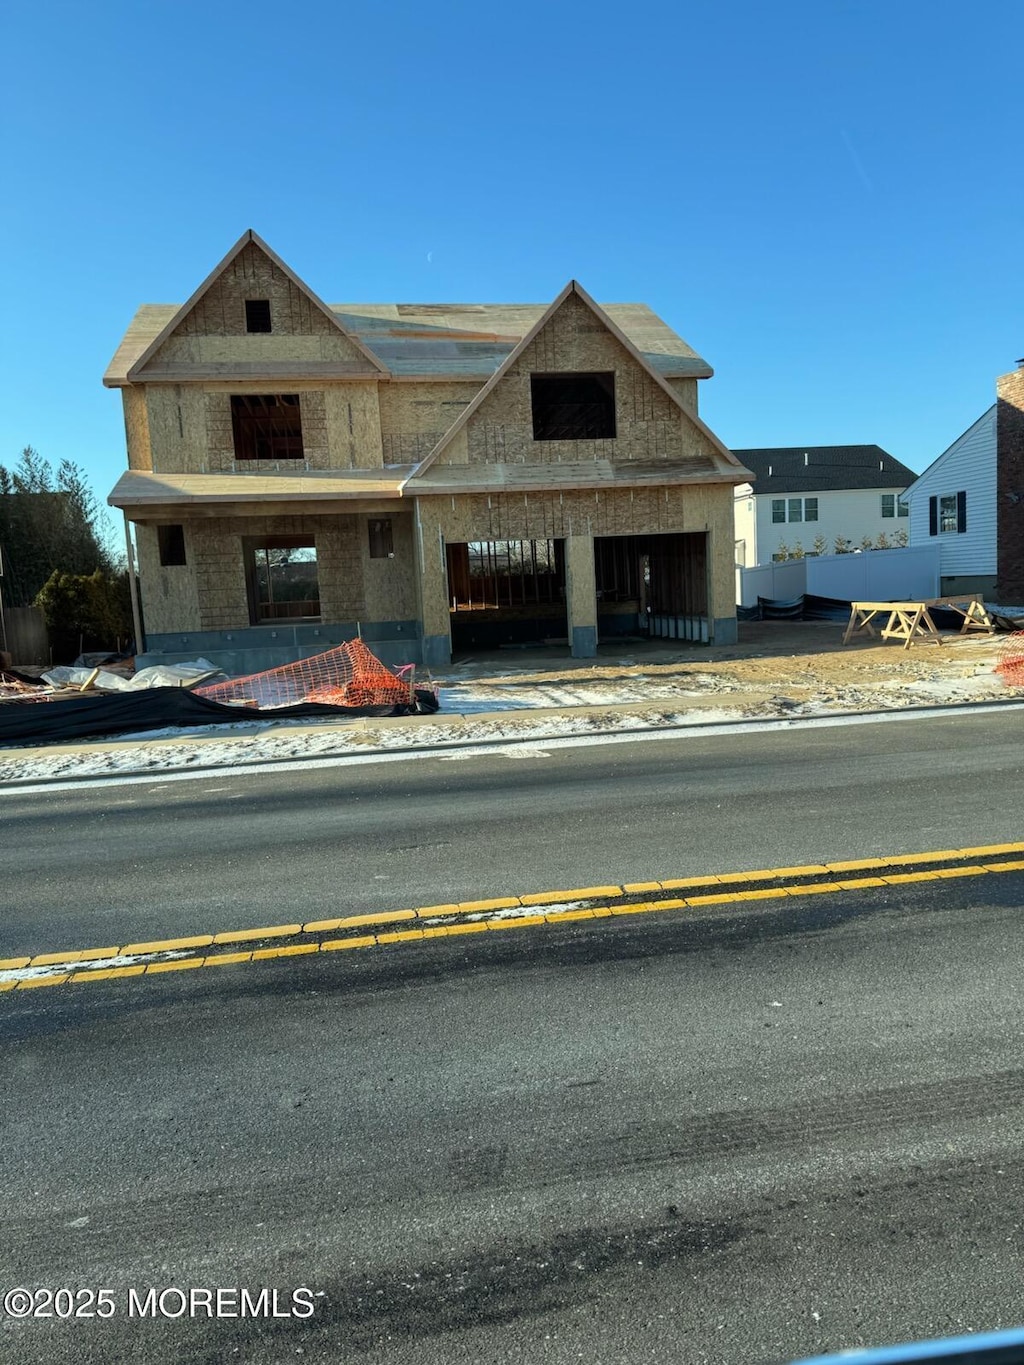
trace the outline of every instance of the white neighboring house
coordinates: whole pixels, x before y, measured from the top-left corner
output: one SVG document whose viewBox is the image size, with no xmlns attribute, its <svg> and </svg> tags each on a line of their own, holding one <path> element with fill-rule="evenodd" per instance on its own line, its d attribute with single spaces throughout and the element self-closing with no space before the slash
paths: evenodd
<svg viewBox="0 0 1024 1365">
<path fill-rule="evenodd" d="M 910 536 L 912 545 L 938 542 L 940 550 L 941 593 L 968 592 L 993 593 L 997 570 L 996 512 L 997 508 L 997 407 L 996 403 L 984 414 L 919 476 L 903 495 L 910 508 Z"/>
<path fill-rule="evenodd" d="M 850 550 L 859 548 L 866 537 L 876 546 L 881 536 L 891 547 L 899 544 L 908 528 L 908 510 L 900 496 L 917 475 L 877 445 L 748 449 L 733 452 L 757 477 L 756 482 L 739 485 L 734 491 L 735 563 L 746 568 L 791 556 L 795 551 L 813 555 L 817 538 L 821 553 L 835 553 L 837 541 L 846 541 Z"/>
</svg>

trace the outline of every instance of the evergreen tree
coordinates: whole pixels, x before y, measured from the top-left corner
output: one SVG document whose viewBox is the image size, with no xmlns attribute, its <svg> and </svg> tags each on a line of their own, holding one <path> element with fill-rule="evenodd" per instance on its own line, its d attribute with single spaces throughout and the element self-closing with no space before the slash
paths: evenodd
<svg viewBox="0 0 1024 1365">
<path fill-rule="evenodd" d="M 70 460 L 62 460 L 56 472 L 32 447 L 26 447 L 12 470 L 0 465 L 0 547 L 5 575 L 2 586 L 5 604 L 15 607 L 30 605 L 54 572 L 89 575 L 98 570 L 109 575 L 115 568 L 113 557 L 103 542 L 105 531 L 103 512 L 81 469 Z"/>
</svg>

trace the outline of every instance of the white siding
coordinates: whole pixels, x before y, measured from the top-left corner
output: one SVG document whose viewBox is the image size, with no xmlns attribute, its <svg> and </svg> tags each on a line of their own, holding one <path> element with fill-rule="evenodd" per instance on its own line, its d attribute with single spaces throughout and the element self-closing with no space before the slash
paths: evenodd
<svg viewBox="0 0 1024 1365">
<path fill-rule="evenodd" d="M 768 564 L 783 542 L 791 553 L 798 543 L 805 552 L 812 552 L 816 536 L 823 535 L 827 546 L 826 553 L 831 552 L 838 537 L 848 539 L 856 549 L 866 534 L 874 542 L 884 533 L 892 545 L 897 530 L 908 530 L 908 517 L 882 518 L 881 495 L 903 496 L 898 488 L 837 490 L 801 493 L 801 497 L 818 497 L 818 522 L 772 523 L 772 498 L 785 496 L 788 505 L 789 495 L 765 494 L 756 496 L 756 560 L 748 559 L 748 563 Z"/>
<path fill-rule="evenodd" d="M 757 563 L 756 526 L 752 488 L 750 484 L 744 484 L 736 487 L 734 491 L 734 536 L 736 543 L 735 563 L 744 566 L 752 566 Z"/>
<path fill-rule="evenodd" d="M 938 458 L 908 489 L 905 498 L 911 509 L 909 524 L 912 545 L 939 543 L 942 577 L 996 574 L 996 409 L 995 405 Z M 942 532 L 933 538 L 929 534 L 929 498 L 953 494 L 966 490 L 966 532 Z"/>
</svg>

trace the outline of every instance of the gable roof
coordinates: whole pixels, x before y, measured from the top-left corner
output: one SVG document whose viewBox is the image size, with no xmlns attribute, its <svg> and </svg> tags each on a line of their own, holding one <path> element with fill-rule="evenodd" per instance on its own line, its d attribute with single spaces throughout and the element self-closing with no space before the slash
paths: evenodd
<svg viewBox="0 0 1024 1365">
<path fill-rule="evenodd" d="M 334 315 L 349 339 L 363 347 L 390 376 L 401 379 L 449 379 L 485 383 L 549 308 L 548 304 L 483 304 L 389 303 L 323 305 Z M 710 378 L 713 368 L 644 303 L 602 304 L 602 310 L 632 342 L 649 366 L 666 379 Z M 184 314 L 179 305 L 151 304 L 139 307 L 109 365 L 103 381 L 108 388 L 130 383 L 129 372 L 138 366 L 150 345 Z"/>
<path fill-rule="evenodd" d="M 374 369 L 383 375 L 388 373 L 386 365 L 375 356 L 358 337 L 351 334 L 340 319 L 253 230 L 248 229 L 204 280 L 189 299 L 165 318 L 164 324 L 132 359 L 131 348 L 126 348 L 127 336 L 115 357 L 130 360 L 124 377 L 129 383 L 141 377 L 139 372 L 153 357 L 177 327 L 243 250 L 251 244 L 264 253 L 271 261 L 307 299 L 364 357 Z M 159 315 L 156 308 L 143 309 L 146 318 L 136 317 L 151 334 Z M 114 369 L 113 361 L 103 382 L 109 386 L 108 379 Z"/>
<path fill-rule="evenodd" d="M 933 476 L 941 471 L 947 463 L 951 461 L 968 440 L 987 422 L 991 423 L 992 447 L 993 462 L 996 457 L 996 417 L 998 404 L 994 404 L 969 427 L 940 455 L 920 474 L 912 485 L 906 491 L 905 496 L 908 500 L 913 494 L 918 493 L 930 482 Z"/>
<path fill-rule="evenodd" d="M 333 306 L 353 334 L 358 336 L 398 377 L 449 377 L 486 381 L 550 308 L 549 303 L 465 304 L 400 303 L 396 304 L 341 304 Z M 713 368 L 646 305 L 637 303 L 601 304 L 603 310 L 630 339 L 651 366 L 666 378 L 709 378 Z"/>
<path fill-rule="evenodd" d="M 916 474 L 877 445 L 738 449 L 732 453 L 757 476 L 753 492 L 758 495 L 887 488 L 901 491 L 916 479 Z"/>
<path fill-rule="evenodd" d="M 668 382 L 650 363 L 624 332 L 575 280 L 571 280 L 535 321 L 529 330 L 510 352 L 469 404 L 462 411 L 442 438 L 416 469 L 414 479 L 430 466 L 466 425 L 506 374 L 530 345 L 548 322 L 571 295 L 575 295 L 670 399 L 671 403 L 704 434 L 721 460 L 731 468 L 742 469 L 740 462 L 682 400 Z"/>
</svg>

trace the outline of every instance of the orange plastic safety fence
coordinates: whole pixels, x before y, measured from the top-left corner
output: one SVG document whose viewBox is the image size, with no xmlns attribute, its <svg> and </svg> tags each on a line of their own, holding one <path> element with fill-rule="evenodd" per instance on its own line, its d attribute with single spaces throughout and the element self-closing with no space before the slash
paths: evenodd
<svg viewBox="0 0 1024 1365">
<path fill-rule="evenodd" d="M 1000 660 L 996 666 L 996 671 L 1008 686 L 1024 687 L 1024 632 L 1013 632 L 1002 646 Z"/>
<path fill-rule="evenodd" d="M 316 656 L 261 672 L 195 689 L 197 693 L 216 701 L 245 703 L 262 707 L 272 707 L 310 701 L 347 706 L 378 706 L 408 704 L 413 699 L 410 684 L 398 677 L 375 657 L 360 639 L 355 639 Z"/>
</svg>

